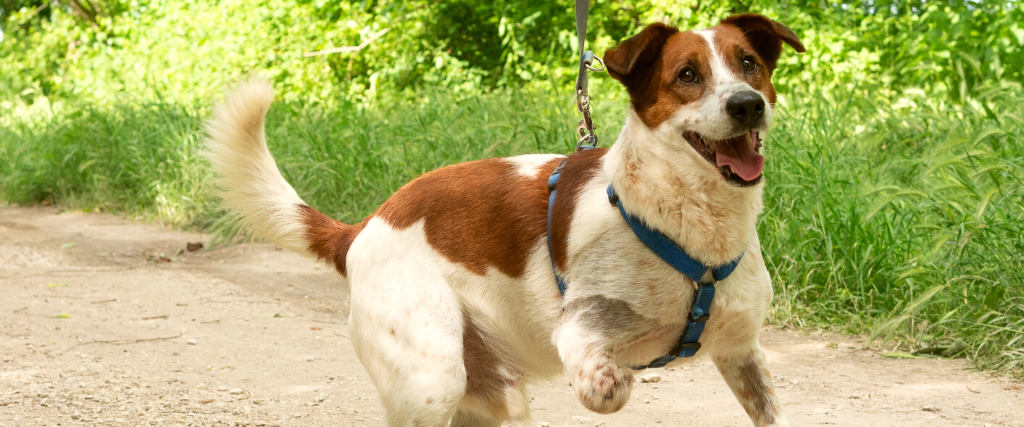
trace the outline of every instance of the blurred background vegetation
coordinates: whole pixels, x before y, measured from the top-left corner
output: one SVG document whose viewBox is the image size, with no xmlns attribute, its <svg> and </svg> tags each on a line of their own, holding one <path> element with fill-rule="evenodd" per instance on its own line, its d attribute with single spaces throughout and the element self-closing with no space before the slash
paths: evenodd
<svg viewBox="0 0 1024 427">
<path fill-rule="evenodd" d="M 342 220 L 359 221 L 409 178 L 443 165 L 476 158 L 526 153 L 570 151 L 575 115 L 571 88 L 576 67 L 572 1 L 523 1 L 129 0 L 0 0 L 0 197 L 16 204 L 55 203 L 65 208 L 119 212 L 178 227 L 231 233 L 209 194 L 208 173 L 200 158 L 201 122 L 225 87 L 252 72 L 272 79 L 279 93 L 268 119 L 268 139 L 284 173 L 308 202 Z M 792 27 L 809 50 L 802 56 L 787 49 L 774 78 L 780 96 L 777 125 L 767 145 L 766 210 L 759 227 L 777 295 L 770 321 L 776 324 L 870 335 L 882 353 L 902 357 L 968 357 L 980 367 L 1024 377 L 1024 130 L 1024 12 L 1017 0 L 874 1 L 752 0 L 740 1 L 594 0 L 587 39 L 598 55 L 651 22 L 666 22 L 688 29 L 710 26 L 729 14 L 751 11 L 765 14 Z M 625 113 L 627 95 L 608 75 L 596 75 L 591 82 L 602 145 L 611 144 Z M 343 46 L 364 46 L 347 52 L 308 57 L 303 53 Z"/>
</svg>

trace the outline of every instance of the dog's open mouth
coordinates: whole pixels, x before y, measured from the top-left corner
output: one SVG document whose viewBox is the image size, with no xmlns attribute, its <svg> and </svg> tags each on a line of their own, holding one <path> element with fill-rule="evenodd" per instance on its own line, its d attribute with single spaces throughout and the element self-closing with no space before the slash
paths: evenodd
<svg viewBox="0 0 1024 427">
<path fill-rule="evenodd" d="M 764 165 L 764 157 L 759 154 L 762 140 L 755 129 L 748 132 L 725 140 L 710 140 L 695 132 L 690 131 L 684 132 L 684 136 L 691 145 L 707 160 L 718 168 L 725 179 L 739 186 L 752 186 L 757 184 L 761 181 Z"/>
</svg>

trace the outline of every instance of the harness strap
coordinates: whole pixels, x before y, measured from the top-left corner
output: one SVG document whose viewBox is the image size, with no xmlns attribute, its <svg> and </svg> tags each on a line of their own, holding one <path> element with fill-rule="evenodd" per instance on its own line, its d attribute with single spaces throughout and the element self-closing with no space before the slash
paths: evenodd
<svg viewBox="0 0 1024 427">
<path fill-rule="evenodd" d="M 552 217 L 553 207 L 555 203 L 557 190 L 556 191 L 557 184 L 560 179 L 561 171 L 568 161 L 568 157 L 560 163 L 552 173 L 548 181 L 549 199 L 549 203 L 547 211 L 547 245 L 553 273 L 555 277 L 559 292 L 563 297 L 568 289 L 563 277 L 558 270 L 553 254 L 552 245 Z"/>
<path fill-rule="evenodd" d="M 729 276 L 736 267 L 741 259 L 742 255 L 731 262 L 713 269 L 694 259 L 669 238 L 660 232 L 649 227 L 640 219 L 628 214 L 625 210 L 612 185 L 608 186 L 607 192 L 610 203 L 618 208 L 620 214 L 641 242 L 659 257 L 678 271 L 697 283 L 702 283 L 705 274 L 710 268 L 714 281 L 720 281 Z"/>
<path fill-rule="evenodd" d="M 667 354 L 645 365 L 630 367 L 635 370 L 641 370 L 649 368 L 658 368 L 663 367 L 677 358 L 693 357 L 701 347 L 699 339 L 710 316 L 709 310 L 715 294 L 715 284 L 700 284 L 695 294 L 693 306 L 687 320 L 688 320 L 683 332 L 676 344 Z"/>
<path fill-rule="evenodd" d="M 609 185 L 607 192 L 610 203 L 616 207 L 627 224 L 642 243 L 666 263 L 698 284 L 691 309 L 687 319 L 687 323 L 676 345 L 665 355 L 645 365 L 630 367 L 637 370 L 663 367 L 677 358 L 694 356 L 701 347 L 699 340 L 710 317 L 710 309 L 715 293 L 715 283 L 728 277 L 735 269 L 742 258 L 742 254 L 735 259 L 724 265 L 712 268 L 694 259 L 664 234 L 650 227 L 638 218 L 627 213 L 613 186 Z M 709 269 L 712 273 L 713 282 L 703 282 L 703 277 Z"/>
<path fill-rule="evenodd" d="M 613 186 L 609 185 L 607 192 L 611 204 L 615 206 L 627 224 L 641 242 L 661 259 L 693 281 L 698 284 L 684 330 L 673 348 L 665 355 L 654 360 L 646 365 L 630 367 L 636 370 L 663 367 L 677 358 L 693 357 L 701 347 L 699 340 L 710 317 L 710 310 L 716 291 L 715 284 L 729 276 L 735 269 L 742 258 L 742 254 L 729 263 L 712 268 L 692 258 L 681 248 L 662 233 L 647 226 L 642 220 L 627 213 Z M 557 195 L 557 185 L 561 177 L 562 169 L 568 161 L 567 157 L 552 173 L 548 180 L 549 200 L 547 216 L 547 244 L 553 272 L 560 294 L 564 297 L 567 290 L 567 284 L 555 263 L 552 247 L 552 230 L 553 208 Z M 709 269 L 712 274 L 713 282 L 701 282 Z"/>
</svg>

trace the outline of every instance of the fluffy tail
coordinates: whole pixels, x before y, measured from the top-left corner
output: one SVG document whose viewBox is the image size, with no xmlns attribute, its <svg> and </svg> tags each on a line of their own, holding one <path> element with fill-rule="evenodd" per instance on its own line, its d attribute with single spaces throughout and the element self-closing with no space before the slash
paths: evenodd
<svg viewBox="0 0 1024 427">
<path fill-rule="evenodd" d="M 273 89 L 267 80 L 252 78 L 228 93 L 224 101 L 215 107 L 212 118 L 204 125 L 208 135 L 206 155 L 217 175 L 215 183 L 220 187 L 224 206 L 239 217 L 241 225 L 255 236 L 302 254 L 324 258 L 333 263 L 344 273 L 344 260 L 349 245 L 338 245 L 339 239 L 350 243 L 356 232 L 355 227 L 334 220 L 306 205 L 293 188 L 280 173 L 267 147 L 264 129 L 264 120 L 274 96 Z"/>
</svg>

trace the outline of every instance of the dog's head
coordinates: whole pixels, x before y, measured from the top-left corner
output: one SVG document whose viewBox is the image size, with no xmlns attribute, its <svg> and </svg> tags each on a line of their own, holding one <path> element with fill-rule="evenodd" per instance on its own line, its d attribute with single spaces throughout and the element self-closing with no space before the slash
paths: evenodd
<svg viewBox="0 0 1024 427">
<path fill-rule="evenodd" d="M 762 133 L 770 126 L 777 95 L 770 80 L 785 42 L 800 52 L 806 51 L 795 34 L 788 27 L 760 15 L 746 14 L 728 18 L 716 26 L 706 30 L 681 32 L 677 28 L 655 23 L 605 54 L 604 60 L 610 75 L 621 82 L 628 90 L 634 110 L 647 127 L 659 134 L 669 135 L 668 144 L 690 145 L 692 156 L 702 158 L 709 173 L 719 173 L 726 180 L 738 186 L 753 186 L 761 181 L 764 159 L 760 154 Z"/>
</svg>

